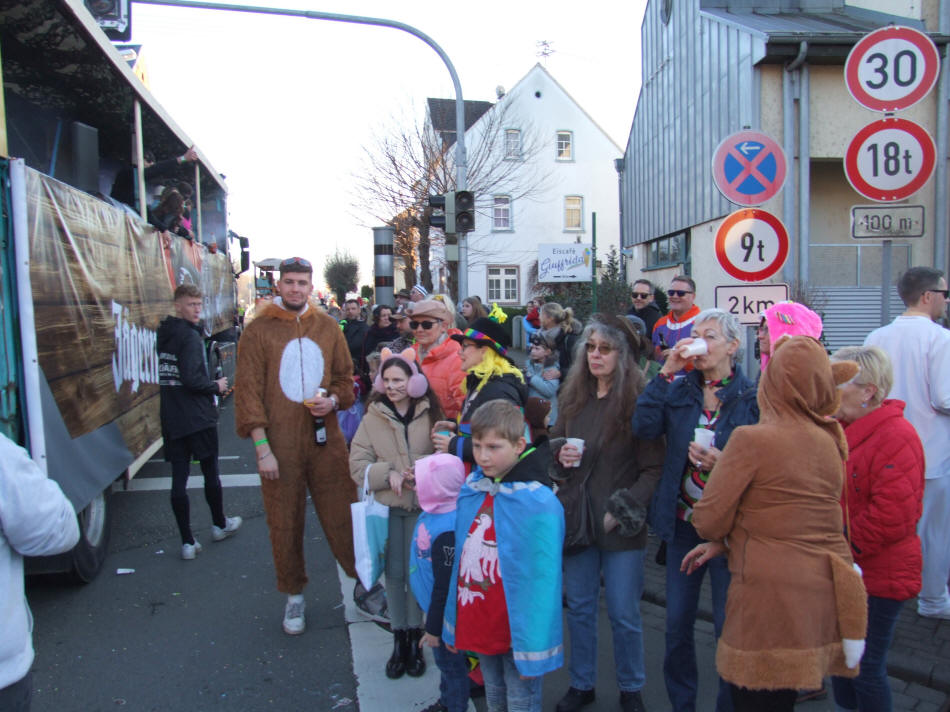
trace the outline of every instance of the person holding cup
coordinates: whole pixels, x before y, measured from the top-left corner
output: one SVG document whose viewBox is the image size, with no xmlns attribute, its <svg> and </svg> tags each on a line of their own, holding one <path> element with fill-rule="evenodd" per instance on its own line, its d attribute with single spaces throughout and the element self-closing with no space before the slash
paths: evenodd
<svg viewBox="0 0 950 712">
<path fill-rule="evenodd" d="M 559 483 L 558 496 L 565 508 L 564 590 L 570 634 L 569 664 L 570 687 L 557 706 L 558 712 L 575 711 L 595 700 L 598 601 L 602 574 L 613 639 L 616 674 L 621 710 L 644 710 L 640 692 L 645 682 L 644 645 L 639 605 L 644 583 L 644 553 L 647 539 L 646 510 L 663 469 L 663 439 L 643 439 L 633 434 L 630 425 L 637 398 L 644 385 L 644 375 L 637 365 L 643 343 L 632 324 L 624 318 L 597 313 L 578 338 L 574 361 L 559 396 L 559 414 L 551 437 L 565 440 L 555 454 L 555 470 Z"/>
<path fill-rule="evenodd" d="M 656 490 L 650 510 L 650 524 L 668 547 L 666 575 L 667 606 L 664 675 L 666 687 L 674 712 L 696 711 L 697 669 L 693 634 L 700 591 L 706 570 L 710 573 L 715 634 L 718 639 L 723 627 L 729 574 L 725 558 L 712 559 L 690 576 L 679 570 L 679 561 L 702 540 L 691 523 L 694 504 L 700 500 L 709 475 L 735 427 L 757 423 L 759 416 L 755 383 L 742 372 L 737 359 L 740 347 L 741 327 L 736 317 L 720 309 L 708 309 L 696 315 L 690 336 L 676 343 L 658 374 L 647 385 L 633 414 L 633 432 L 642 438 L 666 437 L 666 453 L 662 478 Z M 721 679 L 716 712 L 733 710 L 729 687 Z M 675 378 L 689 363 L 694 367 L 683 377 Z"/>
</svg>

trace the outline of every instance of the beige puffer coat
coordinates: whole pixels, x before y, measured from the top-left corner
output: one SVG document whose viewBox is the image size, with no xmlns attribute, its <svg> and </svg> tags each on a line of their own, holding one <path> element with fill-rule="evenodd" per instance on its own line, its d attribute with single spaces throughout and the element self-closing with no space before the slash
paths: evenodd
<svg viewBox="0 0 950 712">
<path fill-rule="evenodd" d="M 389 474 L 391 470 L 402 471 L 412 466 L 417 459 L 433 453 L 431 438 L 432 419 L 430 415 L 428 402 L 423 399 L 416 402 L 414 414 L 407 429 L 388 405 L 380 401 L 371 403 L 351 443 L 349 460 L 351 477 L 361 488 L 367 466 L 369 466 L 369 484 L 378 502 L 388 506 L 397 506 L 412 511 L 420 508 L 414 491 L 405 488 L 399 497 L 390 489 Z"/>
</svg>

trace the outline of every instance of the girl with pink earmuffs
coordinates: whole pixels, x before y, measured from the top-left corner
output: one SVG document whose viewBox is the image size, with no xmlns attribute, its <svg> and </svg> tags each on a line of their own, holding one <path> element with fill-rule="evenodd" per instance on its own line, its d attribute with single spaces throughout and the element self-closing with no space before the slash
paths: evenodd
<svg viewBox="0 0 950 712">
<path fill-rule="evenodd" d="M 426 378 L 418 368 L 415 352 L 411 349 L 395 354 L 387 347 L 381 351 L 381 363 L 367 405 L 366 413 L 350 445 L 350 469 L 353 480 L 361 487 L 366 477 L 377 501 L 390 507 L 385 572 L 385 584 L 390 623 L 394 637 L 393 652 L 386 665 L 386 676 L 394 680 L 405 674 L 418 677 L 425 673 L 425 662 L 419 642 L 423 634 L 422 613 L 409 586 L 409 566 L 412 537 L 420 507 L 414 488 L 412 469 L 416 460 L 434 452 L 430 434 L 434 424 L 445 417 L 441 407 Z"/>
</svg>

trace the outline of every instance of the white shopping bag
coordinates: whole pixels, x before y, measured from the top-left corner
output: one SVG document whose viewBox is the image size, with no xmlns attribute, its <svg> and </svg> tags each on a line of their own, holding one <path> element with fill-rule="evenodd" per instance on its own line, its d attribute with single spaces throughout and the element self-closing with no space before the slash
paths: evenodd
<svg viewBox="0 0 950 712">
<path fill-rule="evenodd" d="M 382 574 L 385 566 L 385 556 L 388 537 L 388 527 L 389 507 L 377 502 L 369 488 L 368 478 L 369 466 L 367 466 L 364 476 L 364 481 L 361 493 L 361 501 L 351 504 L 355 566 L 360 581 L 366 590 L 370 590 Z"/>
</svg>

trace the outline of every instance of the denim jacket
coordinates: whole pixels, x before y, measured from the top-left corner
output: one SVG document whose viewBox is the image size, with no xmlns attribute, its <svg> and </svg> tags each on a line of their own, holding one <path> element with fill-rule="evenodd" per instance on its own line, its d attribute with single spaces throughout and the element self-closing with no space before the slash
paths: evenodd
<svg viewBox="0 0 950 712">
<path fill-rule="evenodd" d="M 692 371 L 671 383 L 659 376 L 654 377 L 638 399 L 632 422 L 634 434 L 641 438 L 656 438 L 662 435 L 666 436 L 666 453 L 661 480 L 653 495 L 648 520 L 656 533 L 666 542 L 672 539 L 676 517 L 678 495 L 687 462 L 689 444 L 692 440 L 702 412 L 703 398 L 703 374 L 697 371 Z M 756 424 L 759 418 L 756 384 L 745 376 L 736 364 L 734 379 L 716 393 L 722 403 L 716 427 L 714 446 L 722 451 L 736 426 Z"/>
</svg>

